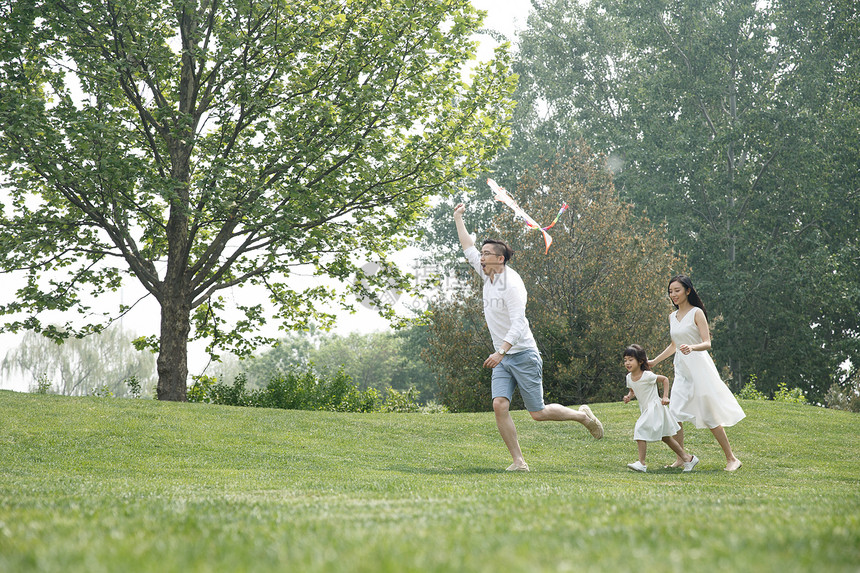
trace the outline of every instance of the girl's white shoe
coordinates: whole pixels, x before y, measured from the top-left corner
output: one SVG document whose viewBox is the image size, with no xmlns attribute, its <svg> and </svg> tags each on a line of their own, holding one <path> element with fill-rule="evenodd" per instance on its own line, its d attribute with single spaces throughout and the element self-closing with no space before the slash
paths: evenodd
<svg viewBox="0 0 860 573">
<path fill-rule="evenodd" d="M 645 473 L 647 470 L 647 466 L 643 464 L 637 460 L 636 462 L 629 464 L 627 464 L 627 467 L 632 470 Z"/>
<path fill-rule="evenodd" d="M 689 462 L 684 462 L 683 465 L 683 472 L 691 472 L 696 465 L 698 464 L 699 460 L 694 454 Z"/>
</svg>

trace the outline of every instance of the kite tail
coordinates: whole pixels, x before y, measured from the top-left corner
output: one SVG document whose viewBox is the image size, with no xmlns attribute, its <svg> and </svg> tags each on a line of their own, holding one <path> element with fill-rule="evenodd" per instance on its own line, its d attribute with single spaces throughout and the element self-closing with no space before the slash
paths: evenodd
<svg viewBox="0 0 860 573">
<path fill-rule="evenodd" d="M 561 216 L 568 208 L 568 203 L 564 202 L 557 215 L 553 221 L 549 226 L 541 228 L 544 231 L 549 230 L 557 223 Z"/>
<path fill-rule="evenodd" d="M 545 254 L 548 254 L 548 251 L 552 242 L 552 238 L 545 230 L 541 229 L 540 229 L 544 237 L 546 247 L 545 252 Z"/>
<path fill-rule="evenodd" d="M 487 182 L 494 194 L 494 198 L 508 206 L 514 213 L 517 219 L 522 220 L 528 228 L 541 231 L 546 245 L 545 254 L 547 254 L 553 239 L 546 231 L 554 226 L 568 207 L 567 203 L 564 202 L 555 219 L 548 227 L 542 227 L 523 210 L 509 194 L 492 179 L 488 177 Z"/>
</svg>

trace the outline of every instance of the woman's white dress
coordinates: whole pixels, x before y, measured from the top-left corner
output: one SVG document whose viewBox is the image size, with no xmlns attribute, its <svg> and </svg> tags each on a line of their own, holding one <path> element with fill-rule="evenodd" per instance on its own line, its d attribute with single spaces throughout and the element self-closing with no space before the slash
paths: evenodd
<svg viewBox="0 0 860 573">
<path fill-rule="evenodd" d="M 678 422 L 693 422 L 697 428 L 714 428 L 718 426 L 732 426 L 745 417 L 745 413 L 728 387 L 722 380 L 709 353 L 705 351 L 693 351 L 686 355 L 676 349 L 674 360 L 675 376 L 671 390 L 669 410 Z M 676 311 L 670 315 L 670 336 L 678 349 L 682 344 L 693 345 L 703 342 L 694 318 L 695 314 L 703 311 L 696 306 L 678 320 Z"/>
<path fill-rule="evenodd" d="M 640 416 L 634 427 L 634 440 L 641 440 L 649 442 L 661 441 L 664 436 L 673 436 L 680 430 L 680 426 L 671 414 L 668 408 L 662 404 L 657 387 L 657 376 L 653 371 L 645 370 L 638 381 L 633 381 L 629 372 L 626 379 L 627 387 L 632 389 L 637 398 L 640 409 Z"/>
</svg>

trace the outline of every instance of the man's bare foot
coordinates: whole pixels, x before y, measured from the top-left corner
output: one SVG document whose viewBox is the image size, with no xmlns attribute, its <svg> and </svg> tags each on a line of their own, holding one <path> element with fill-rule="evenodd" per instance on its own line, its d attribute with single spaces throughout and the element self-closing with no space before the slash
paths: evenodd
<svg viewBox="0 0 860 573">
<path fill-rule="evenodd" d="M 675 462 L 671 464 L 664 466 L 666 468 L 678 468 L 683 466 L 685 461 L 680 458 L 676 458 Z"/>
<path fill-rule="evenodd" d="M 727 471 L 731 472 L 736 470 L 740 468 L 742 465 L 741 461 L 737 459 L 728 462 L 725 468 L 725 471 Z"/>
<path fill-rule="evenodd" d="M 604 435 L 604 429 L 602 424 L 599 420 L 593 413 L 589 406 L 583 405 L 578 409 L 586 415 L 587 419 L 583 424 L 595 439 L 601 439 Z"/>
</svg>

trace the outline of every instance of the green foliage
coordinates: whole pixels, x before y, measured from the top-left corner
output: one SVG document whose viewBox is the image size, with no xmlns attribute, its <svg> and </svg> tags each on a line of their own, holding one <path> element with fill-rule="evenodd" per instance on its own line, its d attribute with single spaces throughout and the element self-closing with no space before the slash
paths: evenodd
<svg viewBox="0 0 860 573">
<path fill-rule="evenodd" d="M 428 402 L 436 396 L 438 389 L 434 374 L 420 358 L 422 350 L 426 347 L 427 327 L 418 323 L 395 332 L 353 333 L 344 336 L 319 334 L 315 331 L 294 333 L 280 340 L 276 346 L 244 362 L 243 367 L 251 387 L 261 387 L 280 372 L 292 369 L 312 369 L 323 377 L 336 376 L 340 369 L 353 380 L 362 391 L 373 388 L 384 394 L 390 389 L 406 392 L 413 388 L 417 393 L 417 399 L 422 402 Z"/>
<path fill-rule="evenodd" d="M 209 402 L 215 404 L 235 406 L 248 406 L 252 405 L 251 396 L 245 387 L 246 383 L 245 377 L 241 374 L 234 379 L 233 385 L 224 384 L 220 382 L 213 384 L 209 392 Z"/>
<path fill-rule="evenodd" d="M 446 414 L 451 412 L 444 404 L 439 403 L 435 401 L 432 401 L 420 407 L 419 412 L 426 414 Z"/>
<path fill-rule="evenodd" d="M 271 379 L 263 390 L 255 391 L 248 399 L 249 405 L 262 407 L 307 410 L 348 411 L 372 411 L 376 400 L 375 394 L 371 392 L 365 396 L 357 388 L 349 376 L 340 370 L 330 377 L 318 376 L 312 369 L 302 371 L 293 370 L 280 373 Z"/>
<path fill-rule="evenodd" d="M 444 405 L 433 401 L 422 405 L 419 400 L 419 392 L 414 388 L 410 388 L 403 392 L 400 392 L 392 388 L 388 388 L 385 393 L 384 402 L 379 411 L 390 413 L 410 413 L 437 414 L 446 414 L 450 412 L 448 408 Z"/>
<path fill-rule="evenodd" d="M 102 384 L 104 385 L 97 386 L 90 389 L 88 395 L 96 397 L 105 398 L 109 398 L 114 397 L 114 395 L 110 388 L 106 384 Z"/>
<path fill-rule="evenodd" d="M 32 391 L 38 394 L 48 394 L 51 389 L 53 384 L 48 378 L 46 373 L 43 373 L 37 378 L 35 387 Z"/>
<path fill-rule="evenodd" d="M 778 386 L 778 390 L 774 393 L 773 400 L 779 402 L 783 402 L 799 404 L 808 404 L 808 400 L 804 394 L 802 389 L 796 387 L 789 390 L 785 382 L 781 382 Z"/>
<path fill-rule="evenodd" d="M 765 400 L 768 398 L 756 388 L 757 377 L 754 374 L 749 376 L 747 384 L 743 387 L 738 395 L 739 398 L 747 400 Z"/>
<path fill-rule="evenodd" d="M 731 475 L 723 471 L 724 455 L 709 431 L 687 428 L 685 442 L 702 460 L 691 475 L 661 468 L 675 456 L 659 443 L 648 447 L 649 473 L 635 474 L 624 467 L 637 456 L 632 434 L 639 410 L 617 403 L 592 405 L 606 427 L 606 438 L 597 442 L 578 424 L 532 422 L 526 412 L 513 413 L 531 473 L 512 475 L 503 470 L 510 460 L 490 413 L 425 416 L 410 414 L 351 414 L 222 407 L 213 405 L 35 395 L 0 391 L 0 460 L 0 572 L 32 573 L 241 571 L 323 573 L 363 573 L 524 571 L 546 573 L 580 569 L 597 572 L 727 572 L 856 573 L 860 552 L 858 471 L 860 455 L 851 437 L 860 434 L 860 416 L 846 412 L 774 402 L 744 402 L 747 419 L 726 431 L 744 467 Z"/>
<path fill-rule="evenodd" d="M 402 393 L 390 388 L 386 392 L 385 402 L 381 411 L 388 412 L 412 413 L 421 411 L 421 407 L 418 401 L 418 393 L 413 387 Z"/>
<path fill-rule="evenodd" d="M 847 359 L 860 364 L 860 265 L 857 224 L 860 214 L 860 151 L 857 135 L 860 130 L 860 47 L 856 1 L 741 2 L 608 0 L 601 2 L 553 1 L 536 3 L 522 34 L 514 67 L 520 78 L 512 130 L 512 145 L 496 163 L 501 178 L 516 179 L 541 156 L 550 157 L 560 148 L 582 136 L 609 161 L 620 194 L 662 224 L 688 260 L 687 268 L 715 321 L 713 327 L 715 361 L 733 371 L 732 389 L 737 392 L 750 374 L 757 374 L 762 392 L 772 395 L 780 380 L 795 379 L 809 398 L 819 402 Z"/>
<path fill-rule="evenodd" d="M 187 393 L 187 399 L 189 402 L 202 403 L 211 403 L 212 388 L 218 383 L 218 378 L 208 375 L 196 375 L 192 377 L 193 382 Z"/>
<path fill-rule="evenodd" d="M 350 412 L 367 413 L 379 411 L 383 402 L 382 394 L 375 388 L 369 388 L 363 391 L 352 385 L 344 395 L 342 401 L 338 404 L 334 405 L 333 410 L 340 412 Z"/>
<path fill-rule="evenodd" d="M 800 404 L 808 404 L 809 402 L 802 389 L 796 387 L 789 390 L 785 382 L 781 382 L 778 386 L 778 388 L 773 394 L 773 401 Z M 759 379 L 754 375 L 750 375 L 749 380 L 738 395 L 739 398 L 747 400 L 767 400 L 768 397 L 757 389 L 756 385 Z"/>
<path fill-rule="evenodd" d="M 417 393 L 416 398 L 420 403 L 429 405 L 438 397 L 439 389 L 437 377 L 431 366 L 422 359 L 423 351 L 427 347 L 430 334 L 429 326 L 423 319 L 412 323 L 408 326 L 397 330 L 394 334 L 397 340 L 398 353 L 401 359 L 396 370 L 391 375 L 391 387 L 402 392 L 410 390 Z"/>
<path fill-rule="evenodd" d="M 135 374 L 123 380 L 128 389 L 130 397 L 135 398 L 141 398 L 141 385 Z"/>
<path fill-rule="evenodd" d="M 381 391 L 394 386 L 396 382 L 403 383 L 398 372 L 406 361 L 405 357 L 400 351 L 400 340 L 393 332 L 378 332 L 367 334 L 351 333 L 345 336 L 332 335 L 324 338 L 311 356 L 315 368 L 323 375 L 333 375 L 341 368 L 346 371 L 361 389 L 375 387 Z"/>
<path fill-rule="evenodd" d="M 275 340 L 261 327 L 273 316 L 286 328 L 305 328 L 314 321 L 328 327 L 336 318 L 320 303 L 332 301 L 350 309 L 353 293 L 322 286 L 329 279 L 352 285 L 363 261 L 375 261 L 385 269 L 356 289 L 376 302 L 392 286 L 409 289 L 409 278 L 386 259 L 410 238 L 432 195 L 448 195 L 459 182 L 481 170 L 507 141 L 513 77 L 506 45 L 487 61 L 473 65 L 482 17 L 467 0 L 436 2 L 315 0 L 279 3 L 232 0 L 186 4 L 167 0 L 70 3 L 56 0 L 4 4 L 0 27 L 0 169 L 9 197 L 0 216 L 0 271 L 22 274 L 23 287 L 5 291 L 0 307 L 8 331 L 33 330 L 57 340 L 101 331 L 109 318 L 128 309 L 93 304 L 102 294 L 116 292 L 125 280 L 134 280 L 161 305 L 162 332 L 136 339 L 137 348 L 159 348 L 159 399 L 182 400 L 186 397 L 188 339 L 202 339 L 213 356 L 226 349 L 245 356 Z M 297 272 L 323 279 L 304 289 L 290 279 Z M 62 315 L 63 325 L 41 323 L 46 310 Z M 380 305 L 382 314 L 393 316 L 391 305 Z"/>
<path fill-rule="evenodd" d="M 438 299 L 431 302 L 428 311 L 430 317 L 431 335 L 427 346 L 422 353 L 422 358 L 437 373 L 439 382 L 439 401 L 453 412 L 477 412 L 491 410 L 491 371 L 480 367 L 483 362 L 493 351 L 492 344 L 483 316 L 483 307 L 480 295 L 473 293 L 448 300 Z M 480 292 L 479 280 L 473 275 L 469 280 L 475 292 Z M 521 405 L 520 397 L 515 394 L 514 407 Z"/>
<path fill-rule="evenodd" d="M 373 412 L 421 412 L 417 390 L 410 389 L 402 393 L 391 388 L 387 389 L 385 396 L 375 388 L 360 389 L 350 376 L 341 368 L 332 376 L 321 375 L 311 368 L 303 369 L 294 368 L 275 374 L 263 388 L 249 390 L 246 386 L 247 380 L 244 374 L 238 375 L 231 386 L 209 376 L 197 376 L 188 391 L 188 401 L 224 405 L 282 409 L 364 413 Z"/>
</svg>

